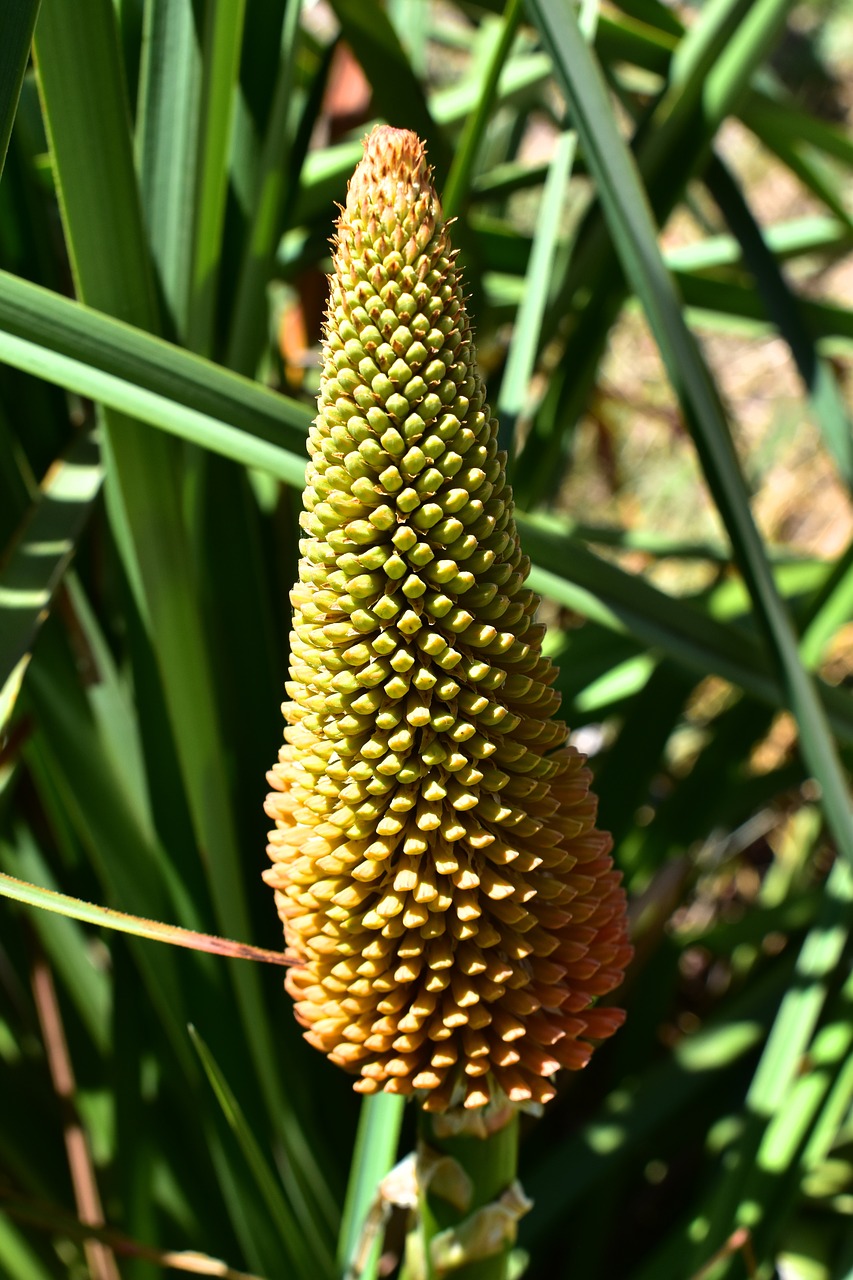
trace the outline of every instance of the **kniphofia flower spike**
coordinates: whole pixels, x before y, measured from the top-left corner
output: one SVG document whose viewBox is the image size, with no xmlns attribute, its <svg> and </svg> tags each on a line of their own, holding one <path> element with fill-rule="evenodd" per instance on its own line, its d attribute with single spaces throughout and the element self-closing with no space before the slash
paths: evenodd
<svg viewBox="0 0 853 1280">
<path fill-rule="evenodd" d="M 368 138 L 337 226 L 318 416 L 310 434 L 299 579 L 292 593 L 294 616 L 286 743 L 272 772 L 267 812 L 275 820 L 266 879 L 274 888 L 292 966 L 285 982 L 308 1040 L 358 1077 L 355 1088 L 364 1093 L 421 1091 L 426 1110 L 482 1106 L 501 1093 L 514 1102 L 549 1100 L 558 1068 L 580 1068 L 623 1020 L 620 1010 L 592 1005 L 619 985 L 630 956 L 623 891 L 610 861 L 610 837 L 596 828 L 589 770 L 557 719 L 556 669 L 541 650 L 544 627 L 535 621 L 538 599 L 525 584 L 529 563 L 520 548 L 501 454 L 479 374 L 457 266 L 421 142 L 410 132 L 379 126 Z"/>
</svg>

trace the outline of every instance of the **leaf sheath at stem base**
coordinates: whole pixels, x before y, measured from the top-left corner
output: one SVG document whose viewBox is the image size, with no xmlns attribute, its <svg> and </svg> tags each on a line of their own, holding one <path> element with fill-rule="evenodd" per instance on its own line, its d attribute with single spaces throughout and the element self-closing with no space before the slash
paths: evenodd
<svg viewBox="0 0 853 1280">
<path fill-rule="evenodd" d="M 510 1280 L 510 1257 L 517 1219 L 529 1206 L 515 1182 L 518 1158 L 519 1117 L 517 1108 L 508 1102 L 492 1110 L 488 1118 L 458 1111 L 439 1116 L 421 1112 L 417 1153 L 420 1223 L 418 1250 L 423 1252 L 422 1275 L 431 1280 Z"/>
</svg>

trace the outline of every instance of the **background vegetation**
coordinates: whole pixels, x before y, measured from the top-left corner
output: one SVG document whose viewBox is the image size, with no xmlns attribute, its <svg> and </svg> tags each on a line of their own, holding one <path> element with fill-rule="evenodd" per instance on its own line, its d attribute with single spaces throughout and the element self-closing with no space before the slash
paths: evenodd
<svg viewBox="0 0 853 1280">
<path fill-rule="evenodd" d="M 762 1276 L 824 1280 L 853 1277 L 853 979 L 850 972 L 853 829 L 843 767 L 853 748 L 851 657 L 853 441 L 846 392 L 853 338 L 849 271 L 853 17 L 843 0 L 710 0 L 694 5 L 647 0 L 466 2 L 419 0 L 2 0 L 0 21 L 0 309 L 0 892 L 0 981 L 0 1272 L 12 1280 L 151 1280 L 166 1267 L 212 1271 L 195 1250 L 264 1279 L 325 1280 L 349 1259 L 375 1276 L 377 1255 L 356 1245 L 376 1179 L 411 1145 L 411 1116 L 389 1097 L 359 1107 L 346 1078 L 301 1043 L 276 968 L 172 947 L 103 927 L 103 917 L 45 891 L 279 951 L 279 924 L 259 874 L 265 863 L 264 772 L 277 752 L 306 424 L 310 421 L 331 223 L 368 123 L 381 118 L 425 136 L 464 260 L 483 364 L 511 458 L 521 533 L 545 607 L 568 720 L 592 758 L 602 811 L 631 895 L 637 956 L 624 993 L 629 1024 L 523 1133 L 522 1181 L 537 1205 L 521 1227 L 532 1280 Z M 393 1213 L 381 1266 L 391 1275 L 404 1223 Z"/>
</svg>

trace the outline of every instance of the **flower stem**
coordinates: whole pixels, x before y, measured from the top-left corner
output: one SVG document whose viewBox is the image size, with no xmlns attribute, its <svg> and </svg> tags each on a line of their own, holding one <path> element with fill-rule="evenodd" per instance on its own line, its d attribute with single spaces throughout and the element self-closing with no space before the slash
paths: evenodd
<svg viewBox="0 0 853 1280">
<path fill-rule="evenodd" d="M 449 1280 L 508 1280 L 516 1217 L 527 1207 L 522 1197 L 513 1204 L 513 1189 L 517 1172 L 519 1125 L 517 1108 L 507 1102 L 484 1119 L 483 1115 L 454 1111 L 442 1116 L 420 1112 L 418 1152 L 420 1195 L 420 1228 L 426 1280 L 440 1280 L 446 1274 Z M 500 1201 L 509 1192 L 506 1204 Z"/>
</svg>

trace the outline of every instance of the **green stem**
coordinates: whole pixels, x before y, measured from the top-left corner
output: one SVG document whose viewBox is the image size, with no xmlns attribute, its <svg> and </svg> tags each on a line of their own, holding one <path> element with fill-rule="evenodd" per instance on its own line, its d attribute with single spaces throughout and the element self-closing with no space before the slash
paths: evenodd
<svg viewBox="0 0 853 1280">
<path fill-rule="evenodd" d="M 454 1112 L 436 1117 L 422 1111 L 419 1118 L 418 1163 L 420 1230 L 426 1280 L 441 1280 L 446 1273 L 448 1280 L 509 1280 L 514 1229 L 497 1244 L 497 1251 L 481 1256 L 482 1234 L 469 1235 L 474 1214 L 496 1212 L 504 1222 L 512 1222 L 512 1215 L 502 1214 L 499 1205 L 502 1196 L 512 1188 L 517 1174 L 519 1127 L 517 1108 L 509 1103 L 486 1119 L 486 1137 L 476 1130 L 484 1121 L 476 1112 L 471 1117 Z M 456 1244 L 470 1249 L 469 1259 L 462 1257 L 446 1271 L 435 1264 L 436 1251 L 442 1252 L 450 1231 L 457 1231 Z M 456 1167 L 444 1164 L 435 1169 L 436 1158 L 448 1157 Z"/>
<path fill-rule="evenodd" d="M 376 1280 L 383 1227 L 380 1220 L 375 1236 L 365 1235 L 365 1229 L 379 1194 L 379 1184 L 394 1165 L 403 1115 L 404 1099 L 385 1093 L 377 1093 L 362 1103 L 358 1130 L 338 1243 L 338 1261 L 343 1275 L 358 1267 L 359 1280 Z"/>
</svg>

